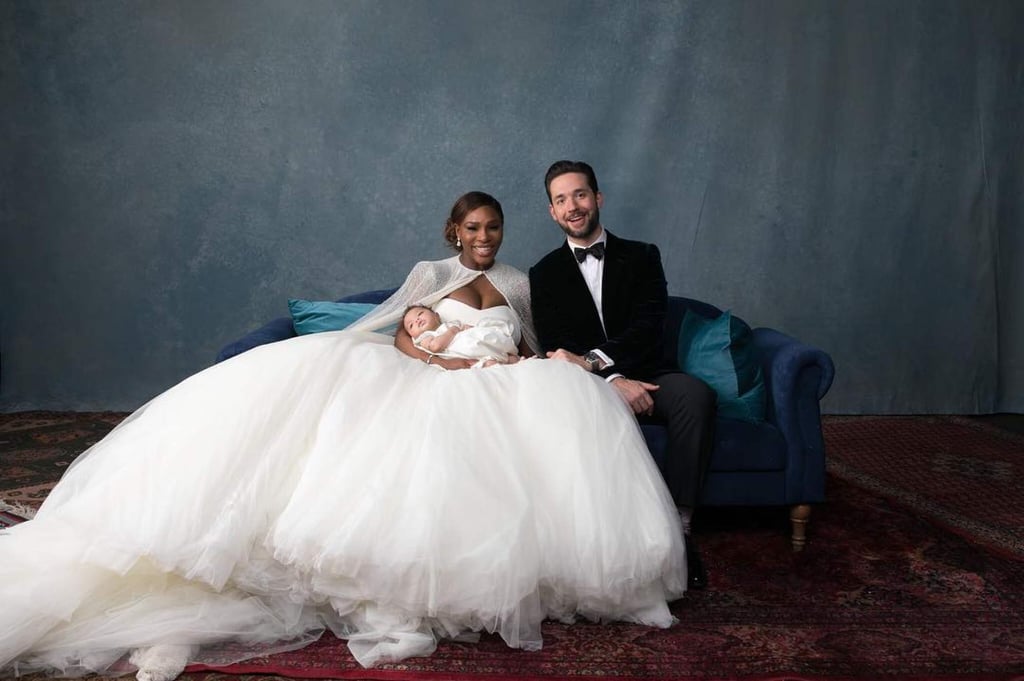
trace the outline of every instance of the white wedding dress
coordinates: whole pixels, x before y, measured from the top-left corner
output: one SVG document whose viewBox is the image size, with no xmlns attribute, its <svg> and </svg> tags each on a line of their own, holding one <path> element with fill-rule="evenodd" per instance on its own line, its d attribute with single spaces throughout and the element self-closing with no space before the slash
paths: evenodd
<svg viewBox="0 0 1024 681">
<path fill-rule="evenodd" d="M 385 334 L 351 330 L 303 336 L 252 350 L 190 377 L 141 408 L 75 461 L 34 518 L 0 535 L 0 669 L 18 674 L 44 670 L 70 675 L 93 671 L 135 671 L 126 655 L 162 643 L 187 647 L 188 661 L 221 664 L 307 645 L 328 629 L 348 640 L 352 653 L 366 666 L 432 652 L 439 639 L 483 631 L 498 632 L 510 646 L 538 649 L 543 618 L 622 620 L 666 628 L 674 621 L 666 605 L 686 589 L 685 558 L 677 514 L 630 411 L 602 380 L 564 362 L 533 359 L 479 370 L 445 371 L 400 354 Z M 494 278 L 529 333 L 521 287 Z M 429 284 L 435 298 L 466 272 L 443 285 Z M 385 303 L 376 324 L 396 316 Z"/>
</svg>

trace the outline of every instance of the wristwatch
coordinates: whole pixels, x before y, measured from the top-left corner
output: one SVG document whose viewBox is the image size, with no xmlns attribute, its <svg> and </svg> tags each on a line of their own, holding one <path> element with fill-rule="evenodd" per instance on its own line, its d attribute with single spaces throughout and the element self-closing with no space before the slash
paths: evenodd
<svg viewBox="0 0 1024 681">
<path fill-rule="evenodd" d="M 593 351 L 588 351 L 583 357 L 589 366 L 589 370 L 593 373 L 595 373 L 604 367 L 604 362 L 598 354 Z"/>
</svg>

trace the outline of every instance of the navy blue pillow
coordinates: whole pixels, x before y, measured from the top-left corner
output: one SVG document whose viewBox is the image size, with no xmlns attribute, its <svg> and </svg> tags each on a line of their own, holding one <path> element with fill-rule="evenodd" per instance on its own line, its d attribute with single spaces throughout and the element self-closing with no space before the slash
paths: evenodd
<svg viewBox="0 0 1024 681">
<path fill-rule="evenodd" d="M 750 422 L 763 422 L 766 408 L 766 395 L 762 372 L 750 344 L 752 336 L 750 327 L 727 310 L 713 320 L 687 310 L 681 324 L 678 345 L 678 359 L 682 370 L 705 381 L 718 394 L 718 414 Z"/>
</svg>

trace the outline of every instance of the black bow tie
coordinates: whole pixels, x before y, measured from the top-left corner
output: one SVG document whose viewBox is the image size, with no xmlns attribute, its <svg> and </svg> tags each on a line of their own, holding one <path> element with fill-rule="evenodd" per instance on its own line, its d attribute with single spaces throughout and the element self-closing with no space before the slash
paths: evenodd
<svg viewBox="0 0 1024 681">
<path fill-rule="evenodd" d="M 578 263 L 583 263 L 588 254 L 599 260 L 603 258 L 605 251 L 605 242 L 598 242 L 586 248 L 574 248 L 574 254 Z"/>
</svg>

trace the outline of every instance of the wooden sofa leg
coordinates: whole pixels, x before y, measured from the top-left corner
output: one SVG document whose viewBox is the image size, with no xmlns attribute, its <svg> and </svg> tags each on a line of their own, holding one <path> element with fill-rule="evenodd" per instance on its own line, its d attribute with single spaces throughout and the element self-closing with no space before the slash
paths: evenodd
<svg viewBox="0 0 1024 681">
<path fill-rule="evenodd" d="M 792 547 L 794 552 L 802 551 L 806 542 L 806 529 L 811 512 L 811 506 L 807 504 L 802 504 L 791 507 L 790 517 L 792 528 Z"/>
</svg>

